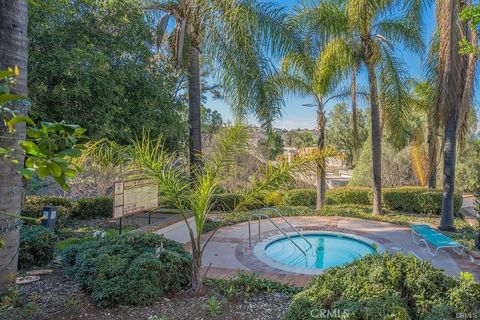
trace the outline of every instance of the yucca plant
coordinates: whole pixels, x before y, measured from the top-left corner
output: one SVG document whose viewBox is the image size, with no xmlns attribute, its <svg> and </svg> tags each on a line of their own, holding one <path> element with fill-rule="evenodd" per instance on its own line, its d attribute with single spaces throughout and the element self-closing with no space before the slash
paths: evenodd
<svg viewBox="0 0 480 320">
<path fill-rule="evenodd" d="M 140 170 L 142 174 L 153 178 L 157 181 L 160 193 L 171 202 L 183 217 L 187 226 L 192 246 L 192 278 L 191 289 L 195 292 L 201 292 L 203 287 L 201 269 L 202 256 L 205 248 L 214 233 L 203 243 L 201 237 L 207 216 L 215 204 L 214 195 L 219 192 L 221 182 L 229 172 L 229 166 L 233 164 L 235 154 L 245 147 L 247 139 L 246 131 L 241 125 L 222 129 L 215 137 L 212 151 L 207 155 L 201 156 L 203 166 L 194 170 L 192 178 L 187 175 L 188 166 L 180 161 L 175 155 L 166 151 L 160 139 L 152 140 L 147 133 L 135 142 L 133 148 L 133 159 L 136 171 Z M 257 196 L 263 193 L 283 186 L 292 179 L 295 174 L 304 172 L 317 161 L 321 161 L 323 157 L 338 154 L 332 149 L 328 148 L 321 151 L 295 157 L 291 162 L 282 159 L 275 165 L 270 163 L 256 175 L 242 193 L 241 200 L 236 209 L 239 210 L 259 201 Z M 193 221 L 188 218 L 193 215 Z"/>
</svg>

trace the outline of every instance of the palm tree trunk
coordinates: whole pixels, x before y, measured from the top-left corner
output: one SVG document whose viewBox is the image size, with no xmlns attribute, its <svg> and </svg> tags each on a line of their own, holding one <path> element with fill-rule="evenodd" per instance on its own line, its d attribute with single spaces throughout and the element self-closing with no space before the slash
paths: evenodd
<svg viewBox="0 0 480 320">
<path fill-rule="evenodd" d="M 316 171 L 316 187 L 317 191 L 316 204 L 316 210 L 320 210 L 325 204 L 326 190 L 326 174 L 325 170 L 326 168 L 325 163 L 325 159 L 322 158 L 323 163 L 317 164 Z M 318 107 L 317 114 L 317 126 L 319 134 L 317 144 L 318 148 L 322 150 L 325 148 L 325 132 L 326 120 L 322 102 L 320 98 L 317 98 Z"/>
<path fill-rule="evenodd" d="M 430 125 L 429 127 L 427 139 L 428 145 L 428 172 L 427 170 L 428 176 L 428 189 L 436 189 L 437 165 L 437 139 L 435 130 L 433 125 Z"/>
<path fill-rule="evenodd" d="M 445 136 L 443 176 L 443 196 L 440 225 L 439 229 L 450 231 L 455 231 L 454 222 L 454 193 L 456 152 L 457 128 L 457 120 L 455 116 L 451 116 L 447 123 L 445 130 Z"/>
<path fill-rule="evenodd" d="M 351 100 L 352 116 L 353 136 L 354 148 L 355 152 L 354 156 L 355 160 L 358 157 L 360 149 L 360 141 L 358 127 L 357 105 L 356 102 L 356 70 L 355 67 L 352 71 L 351 76 Z"/>
<path fill-rule="evenodd" d="M 27 38 L 28 6 L 26 0 L 0 1 L 0 70 L 5 70 L 9 67 L 19 66 L 20 74 L 14 92 L 21 95 L 27 95 Z M 0 139 L 0 147 L 14 150 L 14 155 L 19 164 L 18 166 L 5 162 L 0 163 L 0 211 L 17 214 L 20 212 L 24 194 L 22 177 L 18 172 L 19 168 L 24 162 L 23 153 L 19 147 L 19 141 L 25 139 L 25 123 L 17 124 L 15 133 L 9 133 L 1 120 L 0 127 L 0 135 L 6 139 Z M 0 294 L 6 291 L 8 285 L 15 281 L 15 277 L 10 276 L 17 272 L 17 267 L 19 243 L 19 229 L 15 226 L 18 220 L 0 214 L 0 239 L 5 243 L 0 252 Z M 26 113 L 27 111 L 22 103 L 16 103 L 9 106 L 19 113 Z"/>
<path fill-rule="evenodd" d="M 201 102 L 200 93 L 200 71 L 199 50 L 193 43 L 190 47 L 188 77 L 189 105 L 189 145 L 190 167 L 191 173 L 197 167 L 201 166 L 201 160 L 200 156 L 202 152 L 201 129 L 201 110 L 200 106 Z"/>
<path fill-rule="evenodd" d="M 373 184 L 373 214 L 382 214 L 381 175 L 381 135 L 380 112 L 378 103 L 377 88 L 377 81 L 375 67 L 367 54 L 365 63 L 366 63 L 369 82 L 371 111 L 371 126 L 372 160 Z"/>
<path fill-rule="evenodd" d="M 201 262 L 202 258 L 201 249 L 201 235 L 198 235 L 196 241 L 192 245 L 192 273 L 191 288 L 192 292 L 197 294 L 201 294 L 203 290 L 203 281 L 201 271 L 201 266 L 202 266 Z"/>
<path fill-rule="evenodd" d="M 466 96 L 470 93 L 465 92 L 468 79 L 467 73 L 469 62 L 469 58 L 459 53 L 459 43 L 462 38 L 468 37 L 467 29 L 467 25 L 461 21 L 460 13 L 466 3 L 460 1 L 450 0 L 448 1 L 439 1 L 437 4 L 437 21 L 440 37 L 439 65 L 438 72 L 439 70 L 435 110 L 441 112 L 444 124 L 444 150 L 443 162 L 444 166 L 443 171 L 443 195 L 440 226 L 441 230 L 454 230 L 454 190 L 457 132 L 465 103 Z"/>
</svg>

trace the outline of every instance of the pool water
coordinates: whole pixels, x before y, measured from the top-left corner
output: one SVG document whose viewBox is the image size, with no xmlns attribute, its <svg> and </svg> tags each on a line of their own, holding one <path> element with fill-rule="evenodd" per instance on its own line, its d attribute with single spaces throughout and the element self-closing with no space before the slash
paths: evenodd
<svg viewBox="0 0 480 320">
<path fill-rule="evenodd" d="M 297 235 L 290 237 L 296 244 L 306 252 L 306 257 L 288 238 L 284 238 L 274 241 L 266 246 L 265 251 L 267 256 L 283 264 L 296 267 L 319 269 L 324 269 L 332 267 L 344 265 L 369 254 L 374 254 L 375 250 L 371 245 L 355 239 L 339 235 L 321 234 L 307 234 L 303 236 L 312 244 L 312 249 L 303 238 Z"/>
</svg>

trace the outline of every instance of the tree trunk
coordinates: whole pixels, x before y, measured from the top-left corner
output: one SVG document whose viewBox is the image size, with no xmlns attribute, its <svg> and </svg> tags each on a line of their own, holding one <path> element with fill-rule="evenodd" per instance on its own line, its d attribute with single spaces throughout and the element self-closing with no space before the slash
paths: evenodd
<svg viewBox="0 0 480 320">
<path fill-rule="evenodd" d="M 445 130 L 445 140 L 443 165 L 443 195 L 440 226 L 438 229 L 450 231 L 455 231 L 454 222 L 454 194 L 455 172 L 456 151 L 457 127 L 457 121 L 456 117 L 452 115 L 448 121 Z"/>
<path fill-rule="evenodd" d="M 199 50 L 193 43 L 190 47 L 188 77 L 189 103 L 189 145 L 190 167 L 191 174 L 195 168 L 201 167 L 202 140 L 201 142 L 201 117 L 200 78 L 200 71 Z"/>
<path fill-rule="evenodd" d="M 356 69 L 352 69 L 351 80 L 351 97 L 352 119 L 353 132 L 354 152 L 355 150 L 354 158 L 357 159 L 359 154 L 360 148 L 360 141 L 358 127 L 357 105 L 356 102 Z"/>
<path fill-rule="evenodd" d="M 316 210 L 320 210 L 325 204 L 326 188 L 326 174 L 325 170 L 326 168 L 325 159 L 322 158 L 322 163 L 317 164 L 316 171 L 316 184 L 317 190 L 316 205 Z M 323 150 L 325 146 L 325 132 L 326 120 L 321 99 L 318 97 L 317 126 L 319 134 L 318 138 L 317 145 L 320 150 Z"/>
<path fill-rule="evenodd" d="M 196 244 L 192 244 L 192 271 L 191 288 L 192 292 L 199 294 L 203 293 L 203 281 L 201 272 L 202 260 L 201 248 L 200 235 L 198 235 L 198 241 Z"/>
<path fill-rule="evenodd" d="M 27 36 L 28 6 L 26 0 L 0 1 L 0 71 L 16 65 L 20 70 L 20 75 L 13 93 L 27 96 Z M 25 123 L 15 125 L 16 132 L 10 134 L 1 121 L 0 126 L 0 135 L 6 139 L 0 139 L 0 147 L 14 150 L 14 155 L 19 164 L 15 165 L 5 162 L 0 163 L 0 211 L 19 215 L 24 195 L 22 177 L 18 172 L 24 161 L 24 156 L 19 146 L 19 141 L 25 139 Z M 8 285 L 16 280 L 13 274 L 17 273 L 17 267 L 19 243 L 19 235 L 18 220 L 4 215 L 0 214 L 0 240 L 4 241 L 4 246 L 0 251 L 0 294 L 6 291 Z M 19 113 L 27 113 L 26 103 L 12 103 L 9 107 Z"/>
<path fill-rule="evenodd" d="M 373 184 L 373 214 L 381 214 L 382 212 L 381 188 L 382 184 L 381 179 L 381 135 L 380 112 L 378 103 L 377 88 L 377 83 L 375 67 L 371 61 L 371 57 L 369 57 L 369 52 L 366 55 L 366 63 L 369 82 L 371 110 L 371 126 L 372 160 Z"/>
<path fill-rule="evenodd" d="M 436 131 L 433 124 L 430 124 L 429 127 L 427 140 L 428 144 L 428 172 L 427 170 L 428 178 L 428 189 L 436 189 L 437 165 L 437 142 Z"/>
</svg>

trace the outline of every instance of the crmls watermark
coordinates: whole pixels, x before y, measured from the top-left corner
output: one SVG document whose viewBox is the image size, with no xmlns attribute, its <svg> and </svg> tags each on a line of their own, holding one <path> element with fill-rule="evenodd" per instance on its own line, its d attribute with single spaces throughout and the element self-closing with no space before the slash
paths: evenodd
<svg viewBox="0 0 480 320">
<path fill-rule="evenodd" d="M 315 319 L 323 319 L 321 318 L 327 319 L 325 318 L 332 319 L 336 318 L 341 319 L 345 319 L 349 317 L 349 312 L 345 310 L 337 309 L 328 310 L 326 309 L 312 309 L 310 312 L 310 316 Z"/>
<path fill-rule="evenodd" d="M 480 319 L 480 313 L 472 312 L 468 312 L 470 313 L 456 313 L 456 318 L 459 319 Z"/>
</svg>

